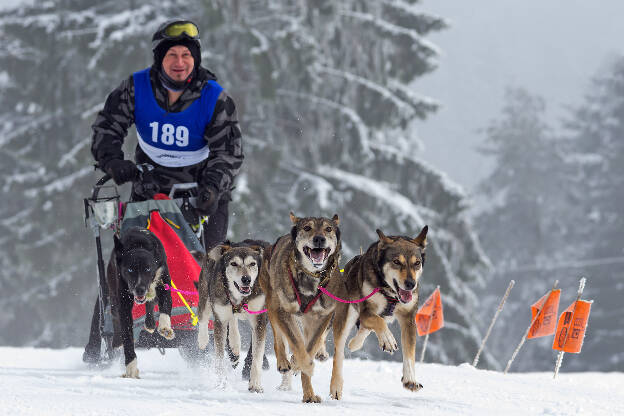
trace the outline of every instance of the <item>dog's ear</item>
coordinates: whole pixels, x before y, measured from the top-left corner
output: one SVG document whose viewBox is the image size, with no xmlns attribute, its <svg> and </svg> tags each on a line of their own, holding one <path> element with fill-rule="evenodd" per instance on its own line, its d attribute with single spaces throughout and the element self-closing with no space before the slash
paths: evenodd
<svg viewBox="0 0 624 416">
<path fill-rule="evenodd" d="M 216 262 L 218 262 L 223 255 L 224 254 L 232 248 L 229 244 L 222 244 L 216 246 L 208 252 L 208 257 L 211 259 Z"/>
<path fill-rule="evenodd" d="M 299 218 L 295 216 L 295 215 L 291 210 L 290 215 L 291 222 L 294 224 L 292 225 L 296 225 L 299 220 Z"/>
<path fill-rule="evenodd" d="M 383 244 L 388 244 L 392 243 L 392 240 L 390 238 L 386 237 L 384 233 L 379 229 L 376 229 L 376 233 L 377 233 L 379 237 L 379 241 Z"/>
<path fill-rule="evenodd" d="M 262 246 L 256 245 L 252 245 L 254 246 L 250 246 L 250 250 L 251 249 L 257 252 L 262 257 L 264 252 L 264 248 Z"/>
<path fill-rule="evenodd" d="M 333 218 L 332 216 L 332 221 L 337 225 L 335 226 L 339 226 L 340 222 L 338 215 L 339 214 L 334 214 Z"/>
<path fill-rule="evenodd" d="M 418 236 L 414 239 L 410 240 L 414 243 L 423 249 L 424 249 L 427 243 L 426 238 L 428 230 L 428 226 L 426 224 Z"/>
</svg>

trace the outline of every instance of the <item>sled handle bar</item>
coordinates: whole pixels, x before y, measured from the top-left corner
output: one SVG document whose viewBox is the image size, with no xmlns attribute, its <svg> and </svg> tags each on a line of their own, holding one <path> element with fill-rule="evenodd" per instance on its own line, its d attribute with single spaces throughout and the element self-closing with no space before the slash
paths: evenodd
<svg viewBox="0 0 624 416">
<path fill-rule="evenodd" d="M 93 189 L 92 200 L 96 200 L 98 196 L 100 190 L 104 185 L 107 182 L 112 178 L 110 174 L 105 174 L 104 176 L 99 179 Z"/>
</svg>

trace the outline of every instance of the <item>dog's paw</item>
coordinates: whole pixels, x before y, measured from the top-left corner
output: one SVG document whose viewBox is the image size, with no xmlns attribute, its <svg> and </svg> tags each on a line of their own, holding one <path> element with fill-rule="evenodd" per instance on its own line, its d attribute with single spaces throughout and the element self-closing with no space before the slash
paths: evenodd
<svg viewBox="0 0 624 416">
<path fill-rule="evenodd" d="M 170 316 L 164 313 L 160 313 L 159 318 L 158 333 L 166 339 L 171 340 L 175 338 L 175 333 L 171 327 L 171 323 Z"/>
<path fill-rule="evenodd" d="M 381 334 L 377 334 L 378 336 L 379 346 L 382 350 L 391 354 L 395 352 L 398 348 L 397 343 L 393 335 L 387 327 Z"/>
<path fill-rule="evenodd" d="M 325 348 L 323 348 L 317 352 L 315 356 L 315 359 L 322 362 L 327 360 L 329 358 L 329 354 Z"/>
<path fill-rule="evenodd" d="M 292 380 L 291 373 L 287 372 L 282 375 L 282 379 L 281 383 L 277 388 L 278 390 L 283 391 L 289 391 L 292 389 L 291 378 Z"/>
<path fill-rule="evenodd" d="M 320 396 L 317 395 L 312 393 L 313 394 L 304 394 L 302 401 L 302 402 L 307 403 L 321 403 L 321 399 Z"/>
<path fill-rule="evenodd" d="M 171 327 L 160 327 L 159 325 L 158 331 L 159 335 L 163 337 L 168 340 L 173 340 L 175 337 L 175 333 Z"/>
<path fill-rule="evenodd" d="M 406 381 L 405 377 L 402 377 L 401 381 L 402 381 L 404 388 L 413 392 L 417 392 L 423 388 L 423 385 L 419 383 L 416 381 Z"/>
<path fill-rule="evenodd" d="M 260 382 L 253 382 L 250 380 L 248 388 L 249 392 L 256 393 L 262 393 L 264 392 Z"/>
<path fill-rule="evenodd" d="M 289 361 L 283 358 L 278 358 L 277 363 L 278 371 L 283 374 L 287 373 L 292 370 L 292 367 Z"/>
<path fill-rule="evenodd" d="M 332 378 L 330 384 L 330 395 L 332 399 L 337 400 L 341 400 L 342 398 L 343 382 L 342 377 L 338 377 L 332 374 Z"/>
<path fill-rule="evenodd" d="M 145 325 L 143 326 L 144 330 L 151 334 L 153 334 L 155 330 L 155 327 L 150 328 Z"/>
<path fill-rule="evenodd" d="M 136 358 L 126 365 L 126 372 L 121 376 L 124 378 L 130 378 L 139 379 L 139 371 L 137 365 L 137 360 Z"/>
<path fill-rule="evenodd" d="M 357 350 L 361 349 L 367 336 L 369 335 L 371 331 L 363 328 L 360 328 L 354 337 L 349 341 L 348 346 L 350 351 L 357 351 Z"/>
</svg>

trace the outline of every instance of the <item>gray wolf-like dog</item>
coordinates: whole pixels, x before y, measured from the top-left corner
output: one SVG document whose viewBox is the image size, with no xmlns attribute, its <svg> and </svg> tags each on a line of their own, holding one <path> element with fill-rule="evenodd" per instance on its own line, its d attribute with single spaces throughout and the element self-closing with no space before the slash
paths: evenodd
<svg viewBox="0 0 624 416">
<path fill-rule="evenodd" d="M 205 349 L 209 341 L 207 324 L 211 310 L 214 317 L 214 329 L 215 365 L 218 374 L 223 378 L 224 364 L 224 354 L 226 334 L 231 351 L 230 358 L 234 367 L 238 364 L 241 345 L 237 320 L 247 320 L 252 328 L 252 356 L 248 390 L 252 392 L 262 393 L 261 372 L 265 347 L 267 320 L 267 313 L 252 313 L 247 311 L 259 312 L 265 308 L 265 297 L 257 281 L 262 262 L 263 249 L 270 244 L 261 241 L 247 240 L 242 243 L 233 244 L 227 243 L 217 246 L 209 252 L 202 263 L 202 269 L 199 281 L 199 319 L 198 344 L 200 349 Z"/>
</svg>

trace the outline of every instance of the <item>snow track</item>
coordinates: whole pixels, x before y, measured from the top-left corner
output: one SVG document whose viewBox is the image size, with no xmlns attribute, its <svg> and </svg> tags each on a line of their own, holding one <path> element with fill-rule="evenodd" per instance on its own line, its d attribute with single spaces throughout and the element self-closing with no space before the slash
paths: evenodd
<svg viewBox="0 0 624 416">
<path fill-rule="evenodd" d="M 345 360 L 343 401 L 333 401 L 328 396 L 332 365 L 331 361 L 316 364 L 313 382 L 316 391 L 323 399 L 322 404 L 302 404 L 299 377 L 293 378 L 293 391 L 285 392 L 275 390 L 281 379 L 276 371 L 274 357 L 269 356 L 272 368 L 263 373 L 264 394 L 252 394 L 247 391 L 247 382 L 240 379 L 240 367 L 229 372 L 225 386 L 219 388 L 211 367 L 191 369 L 175 350 L 168 350 L 164 357 L 155 350 L 137 351 L 141 380 L 123 379 L 121 362 L 105 370 L 91 370 L 81 363 L 81 350 L 76 348 L 58 350 L 0 347 L 0 408 L 5 415 L 180 415 L 184 414 L 229 415 L 341 415 L 477 415 L 607 415 L 624 414 L 624 405 L 621 400 L 624 389 L 624 373 L 561 373 L 557 380 L 552 380 L 552 373 L 504 374 L 474 369 L 466 363 L 456 367 L 433 364 L 417 365 L 418 379 L 425 388 L 416 394 L 401 388 L 401 363 L 352 360 Z"/>
</svg>

